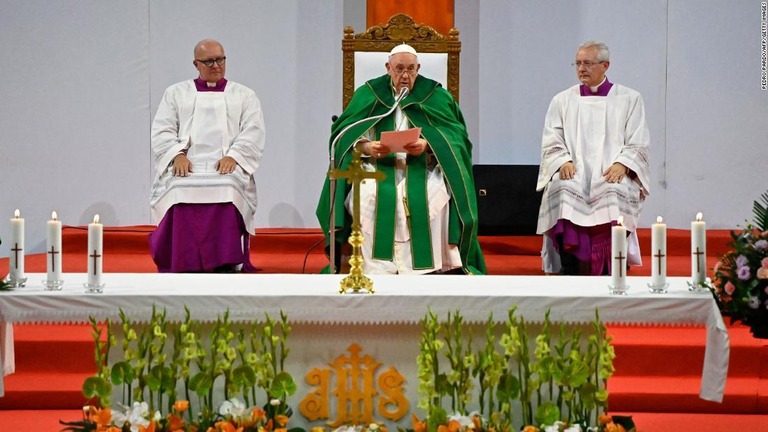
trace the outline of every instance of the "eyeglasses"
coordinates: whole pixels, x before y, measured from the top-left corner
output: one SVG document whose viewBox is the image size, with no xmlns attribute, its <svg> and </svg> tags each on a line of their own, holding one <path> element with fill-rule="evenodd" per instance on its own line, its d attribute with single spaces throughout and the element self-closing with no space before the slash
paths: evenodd
<svg viewBox="0 0 768 432">
<path fill-rule="evenodd" d="M 406 68 L 408 69 L 401 67 L 397 67 L 393 69 L 396 75 L 399 76 L 404 75 L 402 74 L 406 73 L 411 76 L 415 76 L 417 74 L 418 70 L 414 67 Z"/>
<path fill-rule="evenodd" d="M 571 65 L 577 69 L 583 66 L 588 69 L 595 66 L 599 64 L 605 63 L 605 61 L 594 62 L 588 61 L 577 61 L 571 64 Z"/>
<path fill-rule="evenodd" d="M 214 63 L 215 63 L 220 66 L 223 66 L 226 60 L 226 57 L 220 57 L 214 59 L 202 60 L 196 59 L 196 61 L 203 64 L 208 67 L 213 67 Z"/>
</svg>

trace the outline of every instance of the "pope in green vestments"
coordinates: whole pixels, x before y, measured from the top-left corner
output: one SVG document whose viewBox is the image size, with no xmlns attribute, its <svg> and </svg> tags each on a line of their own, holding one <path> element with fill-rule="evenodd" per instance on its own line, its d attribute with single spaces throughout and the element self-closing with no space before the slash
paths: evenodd
<svg viewBox="0 0 768 432">
<path fill-rule="evenodd" d="M 366 180 L 360 191 L 370 191 L 371 200 L 361 199 L 365 243 L 363 247 L 364 269 L 365 273 L 423 273 L 457 271 L 467 274 L 486 274 L 485 262 L 477 238 L 477 209 L 472 169 L 472 145 L 468 138 L 465 122 L 456 101 L 438 82 L 419 75 L 416 53 L 408 44 L 394 48 L 387 64 L 387 74 L 369 81 L 356 90 L 348 106 L 332 126 L 330 143 L 349 125 L 366 118 L 386 113 L 392 108 L 402 87 L 409 87 L 409 92 L 394 112 L 384 118 L 366 121 L 349 129 L 334 147 L 336 166 L 343 171 L 348 168 L 356 145 L 363 151 L 364 168 L 383 172 L 385 177 L 383 181 Z M 341 178 L 336 183 L 335 208 L 336 250 L 346 243 L 350 234 L 352 218 L 345 205 L 350 207 L 351 185 Z M 395 153 L 380 142 L 382 131 L 402 130 L 411 127 L 421 127 L 421 135 L 417 142 L 406 144 L 405 152 Z M 327 176 L 316 212 L 329 249 L 330 204 L 330 182 Z"/>
</svg>

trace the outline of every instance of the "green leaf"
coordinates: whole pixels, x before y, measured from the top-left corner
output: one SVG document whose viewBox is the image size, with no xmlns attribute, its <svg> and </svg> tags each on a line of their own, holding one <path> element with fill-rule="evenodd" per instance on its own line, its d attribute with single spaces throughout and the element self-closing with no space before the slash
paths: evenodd
<svg viewBox="0 0 768 432">
<path fill-rule="evenodd" d="M 206 395 L 211 387 L 212 387 L 213 381 L 208 374 L 203 372 L 199 372 L 191 378 L 189 384 L 190 390 L 194 391 L 200 398 Z"/>
<path fill-rule="evenodd" d="M 122 361 L 113 365 L 111 372 L 111 381 L 116 385 L 126 384 L 130 384 L 134 380 L 134 376 L 133 369 L 128 362 Z"/>
<path fill-rule="evenodd" d="M 497 388 L 497 399 L 500 401 L 510 402 L 519 396 L 521 388 L 521 384 L 519 380 L 516 376 L 509 374 L 503 374 L 500 378 Z"/>
<path fill-rule="evenodd" d="M 270 387 L 269 393 L 272 397 L 279 398 L 291 395 L 295 393 L 297 389 L 297 387 L 291 375 L 285 372 L 279 372 L 274 378 Z"/>
<path fill-rule="evenodd" d="M 95 397 L 102 398 L 107 398 L 110 396 L 112 388 L 110 383 L 104 379 L 100 377 L 96 376 L 92 376 L 87 378 L 84 382 L 82 388 L 83 393 L 85 397 L 90 399 Z"/>
<path fill-rule="evenodd" d="M 768 230 L 768 191 L 763 193 L 760 198 L 763 201 L 755 200 L 753 206 L 753 213 L 755 217 L 753 221 L 755 225 L 760 231 L 764 231 Z"/>
<path fill-rule="evenodd" d="M 251 366 L 247 365 L 242 365 L 232 370 L 232 381 L 240 387 L 254 387 L 257 381 L 257 376 L 255 370 Z"/>
<path fill-rule="evenodd" d="M 534 417 L 536 424 L 541 425 L 551 425 L 560 419 L 560 409 L 553 403 L 548 401 L 541 404 L 537 409 Z"/>
<path fill-rule="evenodd" d="M 156 365 L 150 369 L 150 373 L 147 377 L 147 384 L 148 388 L 152 391 L 157 391 L 161 388 L 162 384 L 163 372 L 163 365 Z"/>
</svg>

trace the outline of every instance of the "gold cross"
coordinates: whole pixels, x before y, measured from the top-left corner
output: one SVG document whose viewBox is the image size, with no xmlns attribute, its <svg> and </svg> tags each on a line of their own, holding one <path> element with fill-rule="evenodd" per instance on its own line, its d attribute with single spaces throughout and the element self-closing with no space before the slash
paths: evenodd
<svg viewBox="0 0 768 432">
<path fill-rule="evenodd" d="M 341 281 L 341 286 L 340 293 L 344 293 L 350 289 L 358 293 L 361 289 L 365 289 L 370 293 L 374 293 L 372 280 L 365 276 L 362 271 L 362 265 L 363 261 L 361 247 L 363 243 L 363 239 L 360 222 L 360 185 L 366 179 L 373 179 L 377 181 L 383 180 L 385 176 L 383 172 L 377 171 L 373 172 L 369 172 L 363 169 L 361 161 L 361 152 L 356 146 L 353 151 L 353 157 L 349 167 L 345 170 L 334 169 L 329 171 L 329 177 L 336 179 L 345 178 L 349 184 L 353 186 L 353 209 L 352 214 L 353 220 L 351 232 L 348 242 L 352 247 L 352 254 L 349 261 L 350 265 L 350 274 Z"/>
</svg>

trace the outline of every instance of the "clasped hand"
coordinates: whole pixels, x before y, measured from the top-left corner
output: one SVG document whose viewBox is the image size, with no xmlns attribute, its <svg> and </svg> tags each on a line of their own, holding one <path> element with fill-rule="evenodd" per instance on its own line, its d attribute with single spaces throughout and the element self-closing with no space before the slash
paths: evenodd
<svg viewBox="0 0 768 432">
<path fill-rule="evenodd" d="M 391 153 L 390 148 L 379 141 L 367 141 L 361 144 L 361 151 L 366 155 L 376 158 L 382 158 Z M 413 156 L 419 156 L 426 150 L 427 142 L 424 138 L 418 138 L 417 140 L 404 146 L 406 153 Z"/>
<path fill-rule="evenodd" d="M 182 153 L 176 156 L 173 160 L 173 176 L 187 177 L 192 171 L 192 163 L 186 155 Z M 238 163 L 231 157 L 225 156 L 216 163 L 216 169 L 221 174 L 231 174 L 235 169 Z"/>
<path fill-rule="evenodd" d="M 626 166 L 618 162 L 615 162 L 607 169 L 602 174 L 606 182 L 613 183 L 618 183 L 622 181 L 624 177 L 628 174 L 629 170 Z M 561 166 L 559 171 L 561 180 L 572 180 L 576 172 L 575 165 L 570 160 Z"/>
</svg>

